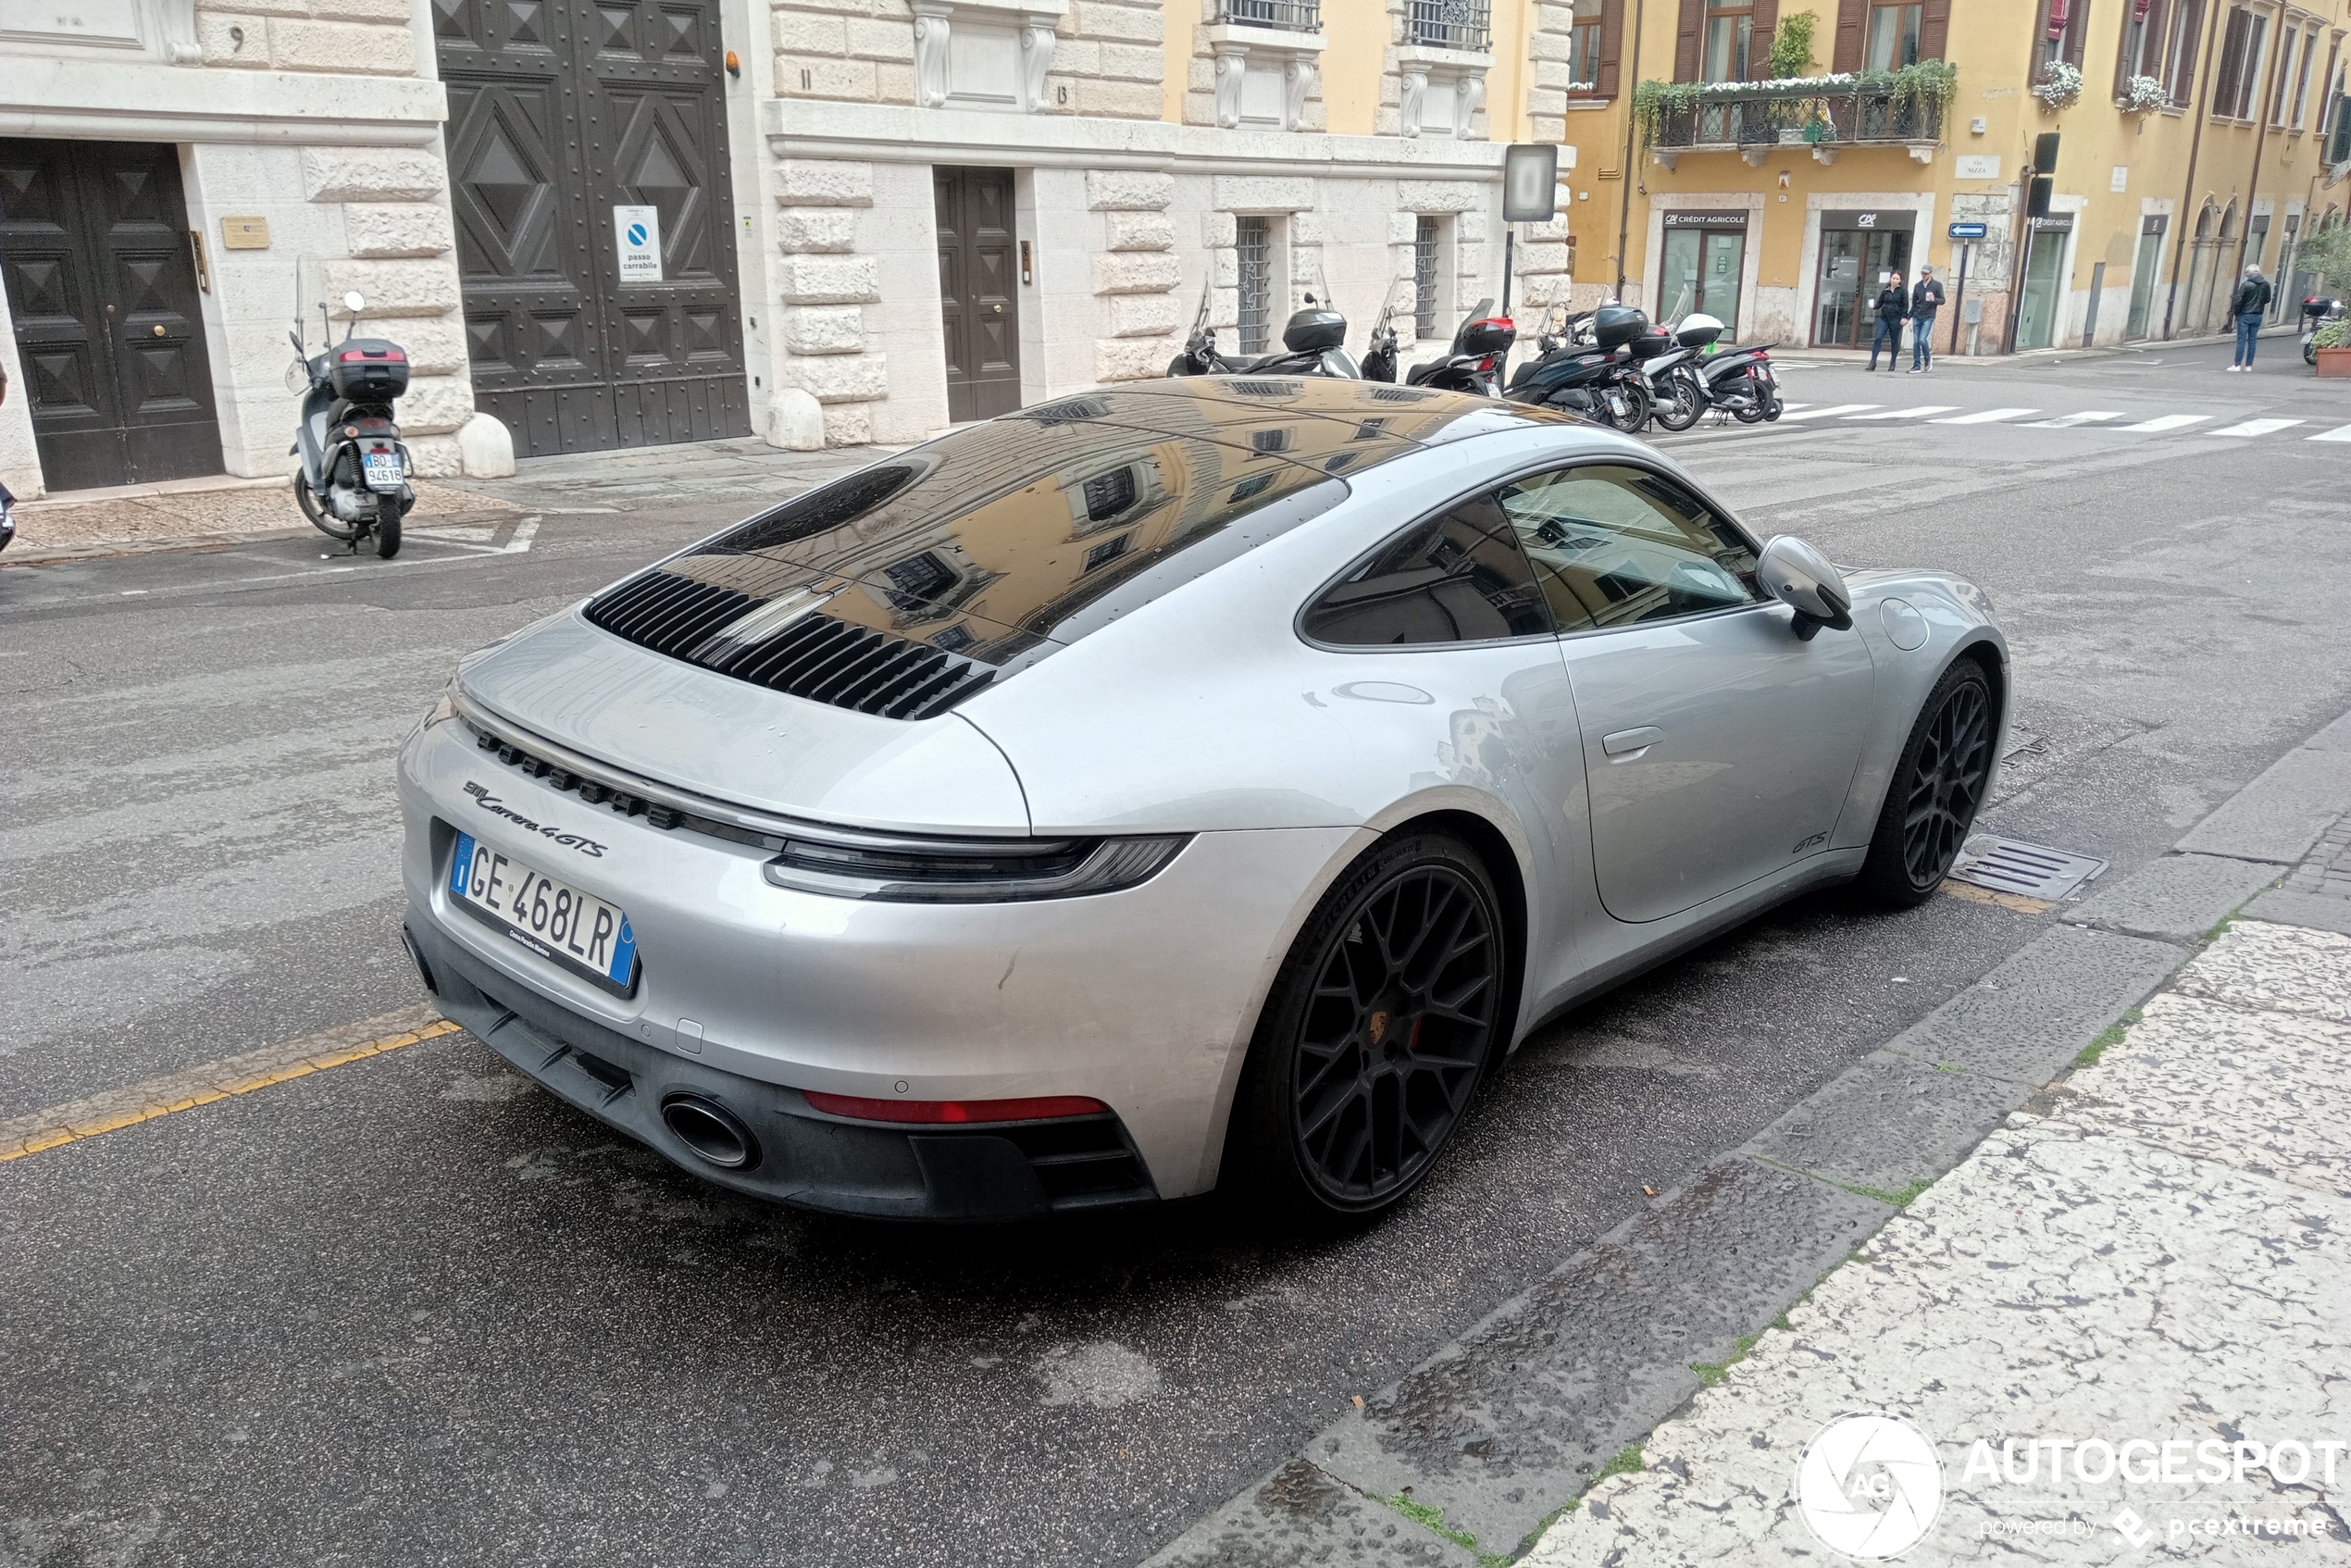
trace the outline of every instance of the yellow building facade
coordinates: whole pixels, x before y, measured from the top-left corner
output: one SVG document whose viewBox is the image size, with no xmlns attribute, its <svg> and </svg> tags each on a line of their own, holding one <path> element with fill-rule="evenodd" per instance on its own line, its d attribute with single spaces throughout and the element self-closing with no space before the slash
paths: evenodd
<svg viewBox="0 0 2351 1568">
<path fill-rule="evenodd" d="M 1934 346 L 1964 355 L 2223 332 L 2228 295 L 2245 263 L 2258 263 L 2277 284 L 2276 320 L 2293 320 L 2294 250 L 2310 231 L 2343 218 L 2351 154 L 2344 134 L 2345 0 L 1996 0 L 1954 6 L 1947 0 L 1544 0 L 1534 40 L 1570 63 L 1574 81 L 1555 134 L 1574 152 L 1568 180 L 1578 305 L 1615 294 L 1665 317 L 1701 308 L 1732 323 L 1741 341 L 1868 348 L 1875 293 L 1885 272 L 1932 266 L 1947 290 Z M 2043 218 L 2030 217 L 2030 171 L 2044 135 L 2059 137 Z M 1574 16 L 1567 47 L 1552 44 L 1560 11 Z"/>
</svg>

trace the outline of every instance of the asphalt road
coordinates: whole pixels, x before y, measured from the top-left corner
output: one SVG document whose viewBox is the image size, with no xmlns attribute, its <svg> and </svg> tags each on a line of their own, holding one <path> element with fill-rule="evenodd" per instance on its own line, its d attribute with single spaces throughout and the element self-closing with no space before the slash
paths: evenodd
<svg viewBox="0 0 2351 1568">
<path fill-rule="evenodd" d="M 1947 897 L 1898 917 L 1806 899 L 1541 1030 L 1499 1079 L 1441 1174 L 1376 1231 L 1318 1246 L 1266 1236 L 1213 1201 L 1112 1223 L 944 1234 L 820 1222 L 719 1196 L 548 1099 L 461 1034 L 0 1164 L 0 1563 L 1109 1563 L 1138 1560 L 1559 1260 L 1975 978 L 2051 919 Z M 639 467 L 574 463 L 508 492 L 546 509 L 532 536 L 420 541 L 396 564 L 325 560 L 306 539 L 0 571 L 0 681 L 11 808 L 0 836 L 0 1119 L 383 1013 L 422 995 L 400 949 L 389 757 L 460 654 L 752 508 L 759 478 L 665 479 Z M 2221 379 L 2220 348 L 1874 377 L 1792 356 L 1790 398 L 1894 419 L 1823 415 L 1666 442 L 1763 532 L 1800 531 L 1847 563 L 1932 563 L 1969 574 L 1992 592 L 2018 653 L 2018 753 L 1986 827 L 2134 865 L 2351 700 L 2351 558 L 2343 548 L 2346 445 L 2307 439 L 2351 422 L 2351 401 L 2272 344 L 2262 374 Z M 1958 426 L 1931 420 L 2028 405 L 2042 413 Z M 2251 418 L 2302 421 L 2256 435 L 2212 434 Z M 2030 421 L 2088 411 L 2116 417 L 2051 429 Z M 2175 414 L 2199 423 L 2151 433 L 2124 427 Z"/>
</svg>

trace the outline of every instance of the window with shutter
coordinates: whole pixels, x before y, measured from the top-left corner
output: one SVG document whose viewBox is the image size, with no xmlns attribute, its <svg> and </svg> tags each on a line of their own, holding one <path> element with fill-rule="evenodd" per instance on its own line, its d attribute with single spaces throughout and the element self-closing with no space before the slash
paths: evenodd
<svg viewBox="0 0 2351 1568">
<path fill-rule="evenodd" d="M 1706 10 L 1706 0 L 1680 0 L 1676 39 L 1674 81 L 1691 83 L 1701 80 L 1701 38 Z"/>
<path fill-rule="evenodd" d="M 1869 0 L 1839 0 L 1832 60 L 1832 71 L 1839 73 L 1855 72 L 1861 68 L 1864 27 Z"/>
<path fill-rule="evenodd" d="M 1947 55 L 1951 0 L 1926 0 L 1922 6 L 1918 56 L 1922 59 L 1942 59 Z"/>
<path fill-rule="evenodd" d="M 1623 23 L 1623 0 L 1601 0 L 1598 44 L 1598 67 L 1596 75 L 1597 95 L 1605 98 L 1613 98 L 1620 91 L 1619 75 Z"/>
</svg>

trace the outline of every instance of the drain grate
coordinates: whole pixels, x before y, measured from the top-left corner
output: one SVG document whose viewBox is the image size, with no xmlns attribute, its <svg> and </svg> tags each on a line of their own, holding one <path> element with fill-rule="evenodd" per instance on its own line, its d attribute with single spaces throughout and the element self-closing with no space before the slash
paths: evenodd
<svg viewBox="0 0 2351 1568">
<path fill-rule="evenodd" d="M 2108 868 L 2106 861 L 2034 844 L 1980 834 L 1967 842 L 1949 872 L 1949 877 L 1993 890 L 2052 902 L 2062 900 Z"/>
</svg>

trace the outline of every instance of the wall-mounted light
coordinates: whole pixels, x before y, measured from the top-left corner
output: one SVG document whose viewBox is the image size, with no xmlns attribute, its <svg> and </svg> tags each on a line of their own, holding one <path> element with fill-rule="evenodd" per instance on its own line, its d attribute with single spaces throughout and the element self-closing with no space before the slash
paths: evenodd
<svg viewBox="0 0 2351 1568">
<path fill-rule="evenodd" d="M 739 56 L 736 51 L 729 49 L 724 54 L 724 66 L 730 77 L 740 78 L 741 68 Z"/>
</svg>

